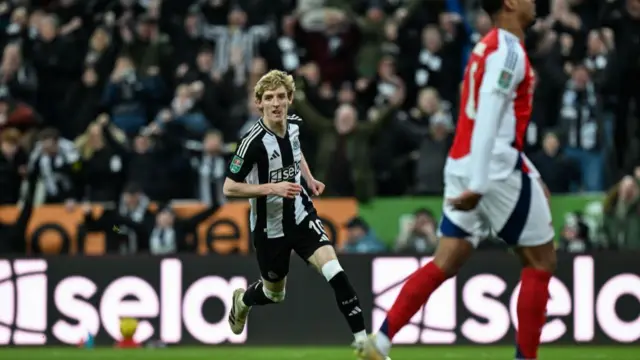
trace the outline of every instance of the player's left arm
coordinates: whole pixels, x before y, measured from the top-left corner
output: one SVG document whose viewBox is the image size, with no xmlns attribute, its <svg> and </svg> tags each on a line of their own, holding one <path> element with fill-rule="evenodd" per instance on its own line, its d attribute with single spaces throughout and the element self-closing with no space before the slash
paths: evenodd
<svg viewBox="0 0 640 360">
<path fill-rule="evenodd" d="M 311 172 L 310 168 L 301 149 L 301 154 L 301 164 L 300 164 L 302 176 L 306 182 L 309 188 L 314 196 L 318 196 L 322 194 L 325 188 L 325 184 L 315 179 Z M 302 119 L 294 114 L 289 117 L 289 122 L 298 125 L 298 127 L 302 127 Z"/>
<path fill-rule="evenodd" d="M 523 66 L 522 54 L 518 51 L 516 46 L 505 46 L 487 57 L 485 61 L 485 70 L 478 96 L 478 102 L 474 130 L 472 134 L 470 159 L 471 173 L 469 188 L 471 192 L 482 195 L 488 190 L 489 184 L 490 161 L 501 120 L 503 119 L 518 84 L 522 77 L 522 71 L 518 68 Z"/>
<path fill-rule="evenodd" d="M 312 174 L 305 157 L 302 153 L 301 168 L 302 175 L 313 194 L 313 195 L 318 196 L 322 194 L 325 188 L 325 184 L 315 179 Z"/>
</svg>

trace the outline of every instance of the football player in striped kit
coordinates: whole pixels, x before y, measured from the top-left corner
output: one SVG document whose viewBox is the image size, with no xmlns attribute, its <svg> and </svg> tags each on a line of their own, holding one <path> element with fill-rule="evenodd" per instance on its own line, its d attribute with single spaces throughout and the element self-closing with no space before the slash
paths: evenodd
<svg viewBox="0 0 640 360">
<path fill-rule="evenodd" d="M 334 249 L 315 210 L 310 195 L 321 195 L 325 185 L 313 178 L 302 152 L 299 138 L 302 119 L 295 115 L 288 115 L 288 109 L 293 100 L 295 85 L 292 76 L 282 71 L 272 70 L 259 80 L 254 89 L 255 102 L 263 115 L 242 139 L 230 163 L 223 189 L 225 195 L 231 197 L 249 198 L 251 206 L 250 224 L 261 277 L 246 289 L 237 289 L 233 295 L 233 306 L 229 316 L 229 322 L 233 333 L 240 334 L 243 330 L 251 307 L 282 302 L 285 297 L 286 280 L 292 251 L 322 274 L 333 290 L 340 310 L 345 317 L 355 338 L 354 346 L 361 346 L 366 340 L 365 322 L 358 297 L 339 262 Z"/>
</svg>

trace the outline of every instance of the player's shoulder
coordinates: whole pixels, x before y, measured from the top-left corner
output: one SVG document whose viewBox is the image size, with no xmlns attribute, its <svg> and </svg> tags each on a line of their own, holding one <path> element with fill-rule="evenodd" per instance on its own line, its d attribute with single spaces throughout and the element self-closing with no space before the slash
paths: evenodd
<svg viewBox="0 0 640 360">
<path fill-rule="evenodd" d="M 520 62 L 524 61 L 526 54 L 519 40 L 516 36 L 505 31 L 505 30 L 494 28 L 477 43 L 472 52 L 475 56 L 486 59 L 499 59 Z"/>
<path fill-rule="evenodd" d="M 250 127 L 248 131 L 242 136 L 239 142 L 236 150 L 237 154 L 243 157 L 247 153 L 256 147 L 262 145 L 262 139 L 266 131 L 258 120 L 254 125 Z"/>
<path fill-rule="evenodd" d="M 291 113 L 293 114 L 287 114 L 287 121 L 290 123 L 302 123 L 303 120 L 302 119 L 299 115 Z"/>
</svg>

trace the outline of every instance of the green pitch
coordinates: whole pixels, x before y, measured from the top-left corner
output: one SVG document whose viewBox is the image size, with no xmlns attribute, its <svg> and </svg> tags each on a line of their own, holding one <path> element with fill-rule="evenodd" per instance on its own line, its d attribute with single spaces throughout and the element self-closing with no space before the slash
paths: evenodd
<svg viewBox="0 0 640 360">
<path fill-rule="evenodd" d="M 89 350 L 70 348 L 0 349 L 0 360 L 51 360 L 55 359 L 74 360 L 113 360 L 117 359 L 132 360 L 222 360 L 227 359 L 250 360 L 356 360 L 349 348 L 324 347 L 319 348 L 303 347 L 268 347 L 264 348 L 250 347 L 177 347 L 165 349 L 117 350 L 105 348 Z M 393 349 L 392 360 L 459 360 L 470 359 L 513 360 L 513 347 L 472 347 L 452 346 L 450 347 L 400 347 Z M 580 345 L 568 347 L 546 347 L 541 351 L 540 360 L 597 360 L 636 360 L 640 359 L 640 347 L 589 347 Z"/>
</svg>

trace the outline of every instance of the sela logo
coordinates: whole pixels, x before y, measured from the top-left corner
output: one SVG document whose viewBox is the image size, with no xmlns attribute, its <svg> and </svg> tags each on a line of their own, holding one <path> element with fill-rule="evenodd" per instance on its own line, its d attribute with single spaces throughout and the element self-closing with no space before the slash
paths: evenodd
<svg viewBox="0 0 640 360">
<path fill-rule="evenodd" d="M 44 345 L 47 341 L 45 331 L 47 327 L 47 278 L 46 273 L 48 263 L 44 260 L 0 260 L 0 345 L 14 344 L 19 345 Z"/>
<path fill-rule="evenodd" d="M 192 283 L 183 285 L 182 262 L 177 259 L 163 259 L 160 266 L 160 283 L 157 289 L 144 279 L 136 276 L 126 276 L 113 279 L 102 290 L 89 278 L 80 275 L 67 277 L 54 284 L 47 284 L 46 260 L 17 260 L 12 263 L 7 260 L 0 260 L 0 275 L 15 273 L 15 281 L 10 277 L 0 283 L 0 299 L 3 299 L 0 309 L 0 344 L 29 345 L 44 344 L 48 342 L 43 334 L 50 326 L 50 334 L 58 341 L 68 344 L 76 344 L 89 333 L 95 335 L 102 330 L 114 339 L 120 339 L 119 318 L 132 317 L 140 320 L 134 339 L 141 342 L 154 338 L 170 344 L 181 342 L 184 328 L 195 340 L 205 344 L 234 343 L 244 343 L 247 338 L 246 330 L 239 335 L 234 335 L 229 329 L 227 318 L 232 306 L 232 293 L 237 288 L 247 288 L 247 279 L 243 277 L 234 277 L 227 279 L 217 276 L 206 276 L 198 279 Z M 224 314 L 218 321 L 211 322 L 203 316 L 202 311 L 205 302 L 211 299 L 218 299 L 224 306 Z M 47 306 L 56 315 L 47 317 Z M 47 304 L 48 294 L 53 300 L 53 304 Z M 7 306 L 4 299 L 10 299 Z M 48 287 L 52 293 L 47 293 Z"/>
<path fill-rule="evenodd" d="M 300 167 L 301 161 L 296 161 L 294 164 L 286 167 L 277 169 L 270 172 L 270 183 L 276 183 L 286 181 L 294 179 L 300 172 Z"/>
<path fill-rule="evenodd" d="M 458 334 L 474 344 L 489 344 L 505 340 L 511 327 L 517 330 L 517 300 L 519 292 L 519 284 L 508 294 L 508 283 L 497 275 L 485 273 L 473 276 L 465 280 L 458 278 L 449 279 L 432 295 L 429 301 L 394 338 L 394 343 L 407 344 L 452 344 L 458 341 Z M 598 329 L 612 340 L 622 343 L 632 343 L 640 340 L 640 312 L 636 311 L 633 319 L 621 319 L 615 307 L 622 296 L 634 296 L 635 306 L 640 302 L 640 275 L 628 273 L 618 274 L 607 280 L 599 289 L 595 288 L 594 259 L 589 256 L 580 256 L 573 259 L 573 289 L 569 289 L 560 279 L 553 277 L 549 285 L 550 299 L 547 305 L 547 322 L 543 329 L 541 341 L 545 343 L 554 342 L 566 336 L 577 342 L 589 342 L 594 340 Z M 375 296 L 373 315 L 373 328 L 379 327 L 396 298 L 406 278 L 417 269 L 429 262 L 432 258 L 378 258 L 373 260 L 372 285 Z M 474 316 L 462 319 L 457 318 L 459 306 L 464 307 L 463 311 Z M 498 298 L 506 294 L 509 300 L 506 304 Z M 572 323 L 573 333 L 568 333 L 567 323 Z"/>
</svg>

